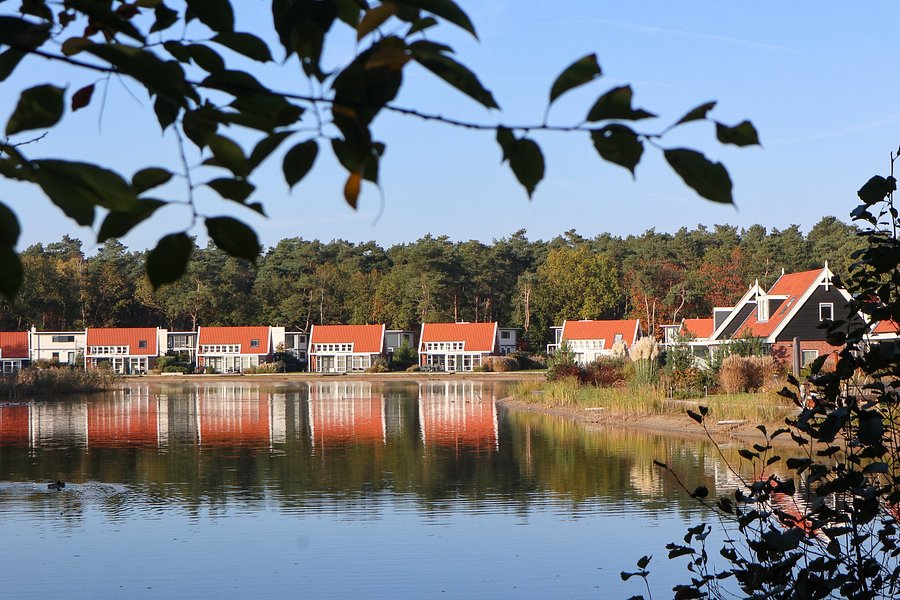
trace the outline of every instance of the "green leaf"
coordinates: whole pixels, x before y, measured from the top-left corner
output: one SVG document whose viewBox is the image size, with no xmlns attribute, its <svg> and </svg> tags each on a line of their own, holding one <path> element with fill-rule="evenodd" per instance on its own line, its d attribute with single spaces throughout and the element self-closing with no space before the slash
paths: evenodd
<svg viewBox="0 0 900 600">
<path fill-rule="evenodd" d="M 65 4 L 67 8 L 72 8 L 86 15 L 96 23 L 114 31 L 120 32 L 143 44 L 146 40 L 137 28 L 129 21 L 123 18 L 109 7 L 111 3 L 107 2 L 98 2 L 95 0 L 66 0 Z"/>
<path fill-rule="evenodd" d="M 249 174 L 250 170 L 250 165 L 241 148 L 237 143 L 230 139 L 220 135 L 212 135 L 208 141 L 208 145 L 218 163 L 228 169 L 237 176 L 245 176 Z"/>
<path fill-rule="evenodd" d="M 451 0 L 394 0 L 396 4 L 418 7 L 439 17 L 469 32 L 477 39 L 477 35 L 474 26 L 468 16 L 456 3 Z"/>
<path fill-rule="evenodd" d="M 265 42 L 255 35 L 249 33 L 239 32 L 225 32 L 215 36 L 212 41 L 224 46 L 233 51 L 259 62 L 269 62 L 273 60 L 270 49 Z"/>
<path fill-rule="evenodd" d="M 530 199 L 538 183 L 543 179 L 545 170 L 544 157 L 537 143 L 529 139 L 519 139 L 516 143 L 512 154 L 509 158 L 510 167 L 520 183 L 527 192 Z"/>
<path fill-rule="evenodd" d="M 109 63 L 123 74 L 133 78 L 145 86 L 150 93 L 165 96 L 180 107 L 186 107 L 190 98 L 198 100 L 195 92 L 186 85 L 183 68 L 175 61 L 164 61 L 151 52 L 134 47 L 117 44 L 94 44 L 86 48 L 86 51 Z"/>
<path fill-rule="evenodd" d="M 158 96 L 154 102 L 154 112 L 156 113 L 158 121 L 163 131 L 173 124 L 177 118 L 180 111 L 180 106 L 165 96 Z"/>
<path fill-rule="evenodd" d="M 89 85 L 81 88 L 72 95 L 71 102 L 71 110 L 74 112 L 87 106 L 90 102 L 95 88 L 94 84 Z"/>
<path fill-rule="evenodd" d="M 597 61 L 596 54 L 590 54 L 576 61 L 564 70 L 556 79 L 551 88 L 549 100 L 551 104 L 560 96 L 570 90 L 585 84 L 602 75 L 601 69 Z"/>
<path fill-rule="evenodd" d="M 302 108 L 288 102 L 285 98 L 274 95 L 255 95 L 240 97 L 231 102 L 230 107 L 240 112 L 243 118 L 253 121 L 255 128 L 270 132 L 279 127 L 289 126 L 297 122 L 304 112 Z"/>
<path fill-rule="evenodd" d="M 253 76 L 243 71 L 235 70 L 224 70 L 212 74 L 206 78 L 201 83 L 202 87 L 210 88 L 220 90 L 238 97 L 242 96 L 266 94 L 270 91 L 264 86 Z"/>
<path fill-rule="evenodd" d="M 496 137 L 497 141 L 501 148 L 503 155 L 501 162 L 501 164 L 507 162 L 514 151 L 517 140 L 511 130 L 505 127 L 498 127 Z"/>
<path fill-rule="evenodd" d="M 147 254 L 146 263 L 147 274 L 153 288 L 157 289 L 162 285 L 176 281 L 184 274 L 194 248 L 194 242 L 185 232 L 167 235 L 160 239 L 156 247 Z"/>
<path fill-rule="evenodd" d="M 9 48 L 0 54 L 0 82 L 5 81 L 12 73 L 18 65 L 27 54 L 28 53 L 17 48 Z"/>
<path fill-rule="evenodd" d="M 603 159 L 626 168 L 634 175 L 636 166 L 640 161 L 644 150 L 643 145 L 634 131 L 623 125 L 614 124 L 591 132 L 591 136 L 596 150 Z"/>
<path fill-rule="evenodd" d="M 186 0 L 189 11 L 212 30 L 218 32 L 229 32 L 234 30 L 234 15 L 230 0 Z"/>
<path fill-rule="evenodd" d="M 81 225 L 92 225 L 94 216 L 94 206 L 101 206 L 113 211 L 129 211 L 135 207 L 137 200 L 134 190 L 122 177 L 115 173 L 92 164 L 49 159 L 33 161 L 36 170 L 35 179 L 48 197 L 70 217 Z"/>
<path fill-rule="evenodd" d="M 207 46 L 200 44 L 190 44 L 186 48 L 194 63 L 204 70 L 210 73 L 214 73 L 225 69 L 225 63 L 221 56 L 216 52 Z"/>
<path fill-rule="evenodd" d="M 750 121 L 746 120 L 737 125 L 730 127 L 716 121 L 716 127 L 717 137 L 720 142 L 726 144 L 732 144 L 741 147 L 752 145 L 760 145 L 757 132 L 755 128 Z"/>
<path fill-rule="evenodd" d="M 23 270 L 20 260 L 18 256 L 11 246 L 0 245 L 0 293 L 11 302 L 19 290 L 23 279 Z"/>
<path fill-rule="evenodd" d="M 689 149 L 674 149 L 663 152 L 666 160 L 687 185 L 694 189 L 700 196 L 715 202 L 733 204 L 732 189 L 732 183 L 729 175 L 723 164 L 712 162 L 700 153 Z"/>
<path fill-rule="evenodd" d="M 150 33 L 154 33 L 158 31 L 162 31 L 172 26 L 177 22 L 179 17 L 178 13 L 162 4 L 158 4 L 154 9 L 156 19 L 150 29 Z"/>
<path fill-rule="evenodd" d="M 410 44 L 409 48 L 415 60 L 427 69 L 454 87 L 488 108 L 499 108 L 490 91 L 485 88 L 471 70 L 444 54 L 435 51 L 431 45 L 421 41 Z"/>
<path fill-rule="evenodd" d="M 314 140 L 307 140 L 296 145 L 286 153 L 283 162 L 283 170 L 286 181 L 290 189 L 306 176 L 311 169 L 314 163 L 318 153 L 318 143 Z"/>
<path fill-rule="evenodd" d="M 363 179 L 377 183 L 378 179 L 380 157 L 384 154 L 385 146 L 379 142 L 369 143 L 361 143 L 338 139 L 332 139 L 332 149 L 342 166 L 349 172 L 361 172 Z"/>
<path fill-rule="evenodd" d="M 276 150 L 282 142 L 295 132 L 292 131 L 283 131 L 274 133 L 265 137 L 256 144 L 248 159 L 251 169 L 255 169 L 257 167 Z"/>
<path fill-rule="evenodd" d="M 0 202 L 0 246 L 6 246 L 13 247 L 17 244 L 21 231 L 19 223 L 15 214 L 9 207 Z"/>
<path fill-rule="evenodd" d="M 205 223 L 210 237 L 218 247 L 232 256 L 255 261 L 260 251 L 260 247 L 256 233 L 247 225 L 231 217 L 212 217 L 206 219 Z"/>
<path fill-rule="evenodd" d="M 413 23 L 408 32 L 406 36 L 410 36 L 414 34 L 419 32 L 424 31 L 438 24 L 438 21 L 432 17 L 425 17 L 417 20 Z"/>
<path fill-rule="evenodd" d="M 138 201 L 137 205 L 133 210 L 125 212 L 111 212 L 104 218 L 97 235 L 97 243 L 102 243 L 110 239 L 123 237 L 136 226 L 151 216 L 159 208 L 167 203 L 154 199 L 144 199 Z"/>
<path fill-rule="evenodd" d="M 642 109 L 632 109 L 632 99 L 633 93 L 631 87 L 627 85 L 609 90 L 597 100 L 588 113 L 587 120 L 593 122 L 603 120 L 617 119 L 622 120 L 637 120 L 654 117 L 655 115 Z"/>
<path fill-rule="evenodd" d="M 706 119 L 708 112 L 712 110 L 716 105 L 716 101 L 711 101 L 700 105 L 691 110 L 674 124 L 678 125 L 693 121 Z"/>
<path fill-rule="evenodd" d="M 17 105 L 6 126 L 6 135 L 13 135 L 26 130 L 49 128 L 56 124 L 62 117 L 64 110 L 64 89 L 47 84 L 26 89 L 21 94 Z"/>
<path fill-rule="evenodd" d="M 226 199 L 241 203 L 244 203 L 249 196 L 254 192 L 255 186 L 243 179 L 221 178 L 208 181 L 206 185 L 215 190 L 221 196 Z"/>
<path fill-rule="evenodd" d="M 169 171 L 163 168 L 157 167 L 149 167 L 139 170 L 132 178 L 132 185 L 137 193 L 140 194 L 148 190 L 162 185 L 166 183 L 172 178 L 173 174 Z"/>
<path fill-rule="evenodd" d="M 397 13 L 397 6 L 391 2 L 387 2 L 367 10 L 357 26 L 357 42 L 379 27 L 392 16 Z"/>
</svg>

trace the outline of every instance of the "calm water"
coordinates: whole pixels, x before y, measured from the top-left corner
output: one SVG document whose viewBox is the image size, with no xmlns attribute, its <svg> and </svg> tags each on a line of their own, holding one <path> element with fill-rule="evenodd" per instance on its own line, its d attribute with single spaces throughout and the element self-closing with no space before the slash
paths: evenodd
<svg viewBox="0 0 900 600">
<path fill-rule="evenodd" d="M 0 404 L 0 562 L 3 566 L 1 598 L 17 598 L 43 594 L 73 598 L 474 598 L 624 598 L 644 591 L 636 582 L 621 583 L 618 572 L 632 569 L 640 555 L 654 553 L 652 581 L 656 598 L 671 597 L 670 587 L 686 573 L 665 559 L 665 543 L 676 540 L 701 517 L 674 484 L 651 465 L 654 458 L 675 465 L 688 482 L 725 490 L 730 482 L 713 448 L 695 441 L 612 430 L 593 432 L 557 418 L 499 410 L 494 400 L 505 395 L 501 385 L 468 381 L 383 384 L 341 381 L 306 384 L 257 384 L 251 383 L 139 384 L 118 392 L 53 402 Z M 47 481 L 67 481 L 63 491 L 47 490 Z"/>
</svg>

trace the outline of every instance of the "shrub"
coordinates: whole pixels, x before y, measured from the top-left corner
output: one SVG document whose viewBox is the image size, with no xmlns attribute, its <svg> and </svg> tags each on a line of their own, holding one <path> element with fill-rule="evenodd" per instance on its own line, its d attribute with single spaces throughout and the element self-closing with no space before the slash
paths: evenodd
<svg viewBox="0 0 900 600">
<path fill-rule="evenodd" d="M 597 386 L 604 387 L 609 387 L 622 384 L 625 380 L 624 359 L 612 357 L 608 358 L 603 358 L 599 358 L 585 367 L 582 374 L 582 380 L 586 383 Z"/>
<path fill-rule="evenodd" d="M 732 354 L 724 359 L 719 370 L 719 383 L 723 391 L 730 394 L 744 392 L 753 392 L 771 388 L 777 384 L 779 370 L 773 356 L 756 356 L 744 357 Z"/>
<path fill-rule="evenodd" d="M 273 361 L 275 362 L 262 363 L 258 365 L 247 368 L 242 371 L 243 374 L 257 374 L 278 373 L 284 371 L 284 363 L 279 361 Z"/>
<path fill-rule="evenodd" d="M 185 374 L 189 372 L 189 370 L 187 367 L 180 365 L 168 365 L 161 369 L 161 372 L 174 373 L 178 373 Z"/>
<path fill-rule="evenodd" d="M 413 364 L 406 369 L 407 372 L 419 372 L 421 371 L 421 367 L 417 364 Z"/>
<path fill-rule="evenodd" d="M 525 352 L 518 351 L 509 354 L 508 356 L 516 359 L 519 364 L 519 368 L 523 370 L 542 369 L 547 368 L 547 361 L 544 356 L 532 354 Z"/>
<path fill-rule="evenodd" d="M 489 366 L 492 371 L 497 372 L 506 372 L 519 370 L 520 366 L 518 361 L 514 358 L 510 356 L 493 356 L 485 358 L 485 366 Z"/>
<path fill-rule="evenodd" d="M 365 370 L 366 373 L 384 373 L 390 370 L 383 364 L 377 362 L 372 365 Z"/>
<path fill-rule="evenodd" d="M 416 364 L 418 359 L 417 354 L 408 343 L 404 341 L 398 349 L 393 354 L 390 365 L 392 370 L 400 371 L 402 370 L 406 370 L 411 366 Z"/>
<path fill-rule="evenodd" d="M 580 366 L 574 363 L 558 363 L 550 366 L 547 371 L 546 376 L 547 380 L 554 382 L 573 378 L 580 381 L 582 377 L 582 370 Z"/>
</svg>

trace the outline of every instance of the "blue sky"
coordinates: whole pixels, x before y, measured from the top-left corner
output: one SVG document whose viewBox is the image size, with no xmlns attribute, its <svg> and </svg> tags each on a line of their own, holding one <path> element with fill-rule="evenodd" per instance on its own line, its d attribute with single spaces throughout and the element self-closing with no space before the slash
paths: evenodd
<svg viewBox="0 0 900 600">
<path fill-rule="evenodd" d="M 547 163 L 547 175 L 530 201 L 501 159 L 493 135 L 384 114 L 374 124 L 375 135 L 389 146 L 381 167 L 383 197 L 375 187 L 365 187 L 356 212 L 343 203 L 343 173 L 327 149 L 320 153 L 314 172 L 289 193 L 280 171 L 281 152 L 272 157 L 257 177 L 257 199 L 267 207 L 268 220 L 217 198 L 211 191 L 199 193 L 200 208 L 207 215 L 230 214 L 243 217 L 256 228 L 266 247 L 285 237 L 376 241 L 384 245 L 412 241 L 426 234 L 490 241 L 524 228 L 531 238 L 549 238 L 572 228 L 587 238 L 606 231 L 618 235 L 725 223 L 743 227 L 756 223 L 780 229 L 798 223 L 805 232 L 826 214 L 847 220 L 858 188 L 870 175 L 887 171 L 889 153 L 900 145 L 899 89 L 892 67 L 900 5 L 891 1 L 848 4 L 801 2 L 782 3 L 538 1 L 461 1 L 479 31 L 479 42 L 446 25 L 434 38 L 448 40 L 494 94 L 503 112 L 487 111 L 425 71 L 412 67 L 396 104 L 482 123 L 528 124 L 542 121 L 551 82 L 566 65 L 590 52 L 596 52 L 605 76 L 557 101 L 550 114 L 550 124 L 575 124 L 583 118 L 596 95 L 628 81 L 635 89 L 635 104 L 660 115 L 660 120 L 640 122 L 640 130 L 659 131 L 702 101 L 719 101 L 711 116 L 731 125 L 749 117 L 759 130 L 762 147 L 740 149 L 718 145 L 711 123 L 693 124 L 665 138 L 665 147 L 692 146 L 725 163 L 731 173 L 737 207 L 715 205 L 698 197 L 672 173 L 659 152 L 648 149 L 634 180 L 626 170 L 600 161 L 585 134 L 539 134 Z M 100 88 L 89 108 L 70 115 L 41 142 L 22 148 L 33 158 L 53 156 L 100 162 L 128 176 L 150 163 L 180 169 L 174 138 L 161 135 L 143 88 L 112 83 L 101 115 Z M 0 198 L 15 210 L 24 224 L 20 247 L 59 239 L 65 232 L 85 240 L 88 252 L 95 248 L 93 232 L 68 220 L 35 189 L 5 181 L 0 184 Z M 46 81 L 69 87 L 70 93 L 94 79 L 32 59 L 3 85 L 7 93 L 0 95 L 0 120 L 12 113 L 18 89 Z M 166 233 L 182 230 L 191 223 L 187 209 L 175 206 L 159 212 L 122 241 L 132 248 L 146 248 Z M 244 65 L 274 87 L 301 92 L 309 91 L 294 61 L 285 67 Z M 268 1 L 239 1 L 238 29 L 255 31 L 268 26 Z M 343 33 L 333 39 L 327 60 L 337 64 L 353 56 L 352 36 Z M 174 181 L 159 191 L 166 199 L 184 199 L 184 184 Z M 200 171 L 201 182 L 216 175 Z"/>
</svg>

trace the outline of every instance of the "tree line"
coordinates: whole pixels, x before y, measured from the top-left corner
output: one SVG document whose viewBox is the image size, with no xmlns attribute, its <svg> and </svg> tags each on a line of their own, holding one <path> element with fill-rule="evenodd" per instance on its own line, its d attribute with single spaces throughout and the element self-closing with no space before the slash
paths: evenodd
<svg viewBox="0 0 900 600">
<path fill-rule="evenodd" d="M 173 330 L 193 330 L 199 325 L 236 325 L 269 324 L 304 330 L 314 323 L 386 323 L 389 328 L 417 329 L 423 321 L 495 321 L 525 329 L 525 341 L 538 350 L 547 340 L 549 327 L 566 319 L 640 318 L 647 332 L 685 317 L 709 317 L 714 306 L 731 306 L 756 278 L 766 288 L 782 273 L 821 267 L 825 260 L 839 276 L 849 268 L 851 253 L 861 246 L 856 228 L 833 217 L 824 217 L 805 235 L 797 225 L 769 230 L 759 224 L 743 229 L 720 225 L 664 233 L 649 229 L 642 234 L 623 237 L 606 233 L 588 239 L 571 230 L 550 240 L 529 240 L 524 229 L 489 243 L 428 235 L 414 242 L 383 247 L 374 242 L 323 241 L 288 238 L 267 249 L 255 262 L 230 256 L 212 244 L 196 249 L 183 279 L 155 290 L 145 273 L 146 251 L 130 250 L 115 239 L 105 242 L 94 255 L 87 256 L 79 240 L 66 236 L 59 242 L 32 245 L 19 254 L 24 270 L 23 287 L 14 302 L 0 302 L 0 330 L 21 330 L 32 326 L 45 330 L 158 325 Z"/>
</svg>

